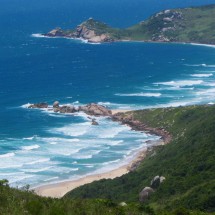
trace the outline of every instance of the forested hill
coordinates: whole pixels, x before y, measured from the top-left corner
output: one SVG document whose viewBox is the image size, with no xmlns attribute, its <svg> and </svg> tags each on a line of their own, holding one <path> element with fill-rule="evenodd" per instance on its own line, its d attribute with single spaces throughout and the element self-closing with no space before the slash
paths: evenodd
<svg viewBox="0 0 215 215">
<path fill-rule="evenodd" d="M 173 136 L 173 140 L 167 145 L 157 148 L 153 151 L 148 156 L 142 163 L 137 170 L 114 180 L 104 180 L 80 187 L 67 194 L 65 198 L 108 198 L 119 202 L 123 201 L 130 202 L 138 202 L 139 198 L 139 194 L 143 188 L 149 186 L 152 179 L 156 176 L 164 176 L 166 179 L 156 190 L 150 197 L 146 204 L 159 211 L 164 210 L 174 210 L 175 208 L 182 207 L 192 209 L 198 209 L 204 211 L 215 212 L 215 138 L 215 106 L 193 106 L 173 108 L 168 108 L 145 110 L 135 111 L 132 113 L 134 118 L 153 127 L 158 127 L 169 131 Z"/>
</svg>

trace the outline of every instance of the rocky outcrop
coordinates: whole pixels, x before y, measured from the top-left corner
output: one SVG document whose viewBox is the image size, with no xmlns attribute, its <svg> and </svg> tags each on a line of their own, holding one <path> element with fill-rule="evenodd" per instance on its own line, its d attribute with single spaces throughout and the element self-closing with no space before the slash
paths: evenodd
<svg viewBox="0 0 215 215">
<path fill-rule="evenodd" d="M 48 108 L 48 103 L 42 103 L 44 102 L 40 103 L 37 103 L 29 105 L 28 108 Z"/>
<path fill-rule="evenodd" d="M 114 41 L 114 38 L 109 34 L 110 29 L 105 23 L 99 22 L 91 18 L 88 19 L 88 20 L 84 22 L 77 26 L 75 30 L 69 30 L 65 31 L 60 28 L 57 28 L 52 30 L 46 34 L 44 34 L 45 36 L 54 37 L 62 37 L 82 39 L 86 40 L 89 42 L 93 43 L 112 42 Z"/>
<path fill-rule="evenodd" d="M 118 121 L 122 123 L 123 124 L 129 125 L 132 129 L 140 131 L 145 131 L 156 135 L 161 136 L 161 137 L 165 144 L 170 142 L 172 138 L 171 134 L 164 129 L 160 127 L 158 128 L 153 128 L 137 120 L 134 120 L 132 114 L 128 114 L 118 113 L 114 115 L 113 114 L 112 118 L 114 121 Z"/>
<path fill-rule="evenodd" d="M 60 28 L 57 28 L 52 30 L 46 34 L 44 34 L 45 36 L 52 37 L 62 37 L 66 36 L 65 32 Z"/>
<path fill-rule="evenodd" d="M 111 116 L 112 114 L 111 110 L 110 110 L 105 107 L 104 106 L 93 103 L 92 103 L 90 104 L 89 104 L 85 106 L 79 106 L 79 111 L 82 111 L 89 115 L 98 116 Z"/>
<path fill-rule="evenodd" d="M 52 110 L 56 113 L 73 113 L 81 111 L 89 115 L 96 116 L 111 116 L 112 114 L 111 110 L 110 110 L 105 107 L 104 106 L 93 103 L 87 105 L 81 106 L 78 107 L 78 108 L 71 105 L 66 105 L 60 106 L 60 103 L 57 101 L 56 100 L 53 104 L 53 108 L 49 108 L 50 112 Z M 28 108 L 48 108 L 48 103 L 37 103 L 29 106 Z M 96 119 L 92 119 L 92 125 L 98 125 L 98 123 L 94 120 Z"/>
<path fill-rule="evenodd" d="M 139 201 L 143 203 L 147 201 L 152 193 L 154 193 L 154 190 L 150 187 L 145 187 L 139 194 Z"/>
</svg>

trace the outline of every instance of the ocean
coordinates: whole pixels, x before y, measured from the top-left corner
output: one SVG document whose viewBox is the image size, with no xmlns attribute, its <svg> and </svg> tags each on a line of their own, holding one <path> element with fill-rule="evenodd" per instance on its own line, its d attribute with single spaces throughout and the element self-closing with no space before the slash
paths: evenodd
<svg viewBox="0 0 215 215">
<path fill-rule="evenodd" d="M 62 104 L 72 104 L 76 106 L 94 102 L 104 105 L 112 109 L 132 110 L 139 109 L 199 104 L 213 104 L 215 100 L 215 46 L 205 46 L 194 44 L 164 44 L 158 43 L 124 42 L 101 44 L 91 44 L 78 40 L 42 37 L 39 35 L 59 26 L 66 28 L 72 28 L 90 17 L 103 21 L 115 27 L 126 27 L 136 23 L 163 9 L 198 5 L 215 2 L 211 0 L 204 1 L 200 0 L 182 2 L 178 0 L 161 2 L 157 0 L 150 1 L 146 0 L 132 2 L 127 0 L 122 1 L 84 0 L 74 1 L 64 0 L 60 2 L 55 0 L 36 1 L 18 0 L 1 0 L 0 17 L 1 34 L 0 39 L 0 179 L 8 179 L 11 186 L 21 187 L 27 184 L 33 187 L 56 182 L 80 178 L 86 175 L 103 172 L 114 169 L 129 162 L 138 150 L 149 145 L 148 140 L 157 140 L 159 137 L 141 132 L 136 132 L 105 117 L 96 118 L 100 126 L 92 126 L 88 116 L 82 113 L 67 115 L 53 113 L 46 110 L 34 110 L 26 108 L 29 103 L 48 102 L 51 106 L 56 99 Z"/>
</svg>

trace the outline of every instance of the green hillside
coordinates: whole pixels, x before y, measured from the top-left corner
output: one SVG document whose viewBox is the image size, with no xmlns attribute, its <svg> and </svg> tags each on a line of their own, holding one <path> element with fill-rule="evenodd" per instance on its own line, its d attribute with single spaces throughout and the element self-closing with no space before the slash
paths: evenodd
<svg viewBox="0 0 215 215">
<path fill-rule="evenodd" d="M 88 40 L 90 42 L 110 42 L 126 40 L 138 41 L 163 42 L 184 42 L 188 43 L 192 42 L 194 43 L 215 44 L 215 4 L 212 5 L 189 8 L 168 10 L 162 11 L 152 16 L 146 20 L 139 23 L 135 25 L 125 29 L 113 28 L 102 22 L 91 18 L 77 26 L 77 29 L 67 30 L 63 30 L 59 28 L 55 29 L 44 35 L 52 37 L 59 36 L 71 38 L 80 38 Z"/>
<path fill-rule="evenodd" d="M 166 10 L 158 13 L 154 15 L 145 21 L 138 24 L 128 29 L 130 33 L 130 38 L 134 40 L 149 40 L 153 41 L 188 42 L 204 43 L 215 44 L 215 5 L 211 5 L 207 6 L 190 8 L 170 10 Z"/>
<path fill-rule="evenodd" d="M 133 112 L 133 117 L 153 127 L 161 127 L 170 132 L 173 136 L 173 140 L 168 145 L 157 148 L 153 151 L 148 156 L 141 164 L 137 170 L 114 180 L 102 180 L 76 189 L 67 194 L 65 198 L 107 198 L 119 202 L 123 201 L 130 202 L 138 202 L 139 194 L 144 187 L 150 185 L 150 181 L 157 175 L 164 176 L 166 179 L 158 188 L 148 201 L 147 204 L 157 210 L 172 210 L 176 208 L 181 207 L 192 209 L 198 209 L 202 211 L 215 212 L 215 134 L 215 106 L 192 106 L 188 107 L 169 108 L 138 111 Z"/>
</svg>

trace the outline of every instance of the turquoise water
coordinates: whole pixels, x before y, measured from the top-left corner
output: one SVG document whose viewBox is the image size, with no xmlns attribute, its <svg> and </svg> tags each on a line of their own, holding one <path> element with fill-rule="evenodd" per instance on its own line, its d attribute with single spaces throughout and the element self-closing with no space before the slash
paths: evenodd
<svg viewBox="0 0 215 215">
<path fill-rule="evenodd" d="M 95 128 L 85 114 L 67 115 L 56 114 L 45 110 L 28 110 L 25 104 L 46 101 L 51 105 L 55 100 L 59 100 L 62 104 L 70 104 L 79 105 L 91 102 L 97 102 L 113 109 L 134 109 L 211 103 L 215 102 L 215 47 L 180 44 L 156 44 L 132 42 L 101 44 L 88 44 L 81 41 L 65 39 L 54 39 L 38 37 L 39 33 L 45 32 L 57 26 L 67 27 L 74 26 L 90 16 L 103 20 L 114 26 L 123 27 L 137 22 L 157 11 L 171 7 L 190 6 L 193 2 L 168 1 L 164 4 L 156 4 L 156 8 L 151 6 L 157 1 L 138 1 L 134 4 L 122 2 L 117 3 L 101 1 L 73 1 L 75 2 L 64 1 L 60 4 L 55 1 L 18 1 L 4 1 L 0 10 L 1 29 L 5 29 L 0 35 L 0 124 L 0 178 L 7 178 L 12 186 L 22 186 L 26 184 L 33 186 L 76 178 L 97 172 L 102 172 L 115 168 L 128 162 L 141 147 L 147 147 L 147 140 L 155 140 L 159 138 L 148 134 L 133 131 L 126 126 L 122 126 L 105 118 L 98 118 L 99 126 Z M 195 1 L 195 4 L 200 4 L 204 1 Z M 215 3 L 211 0 L 207 3 Z"/>
</svg>

